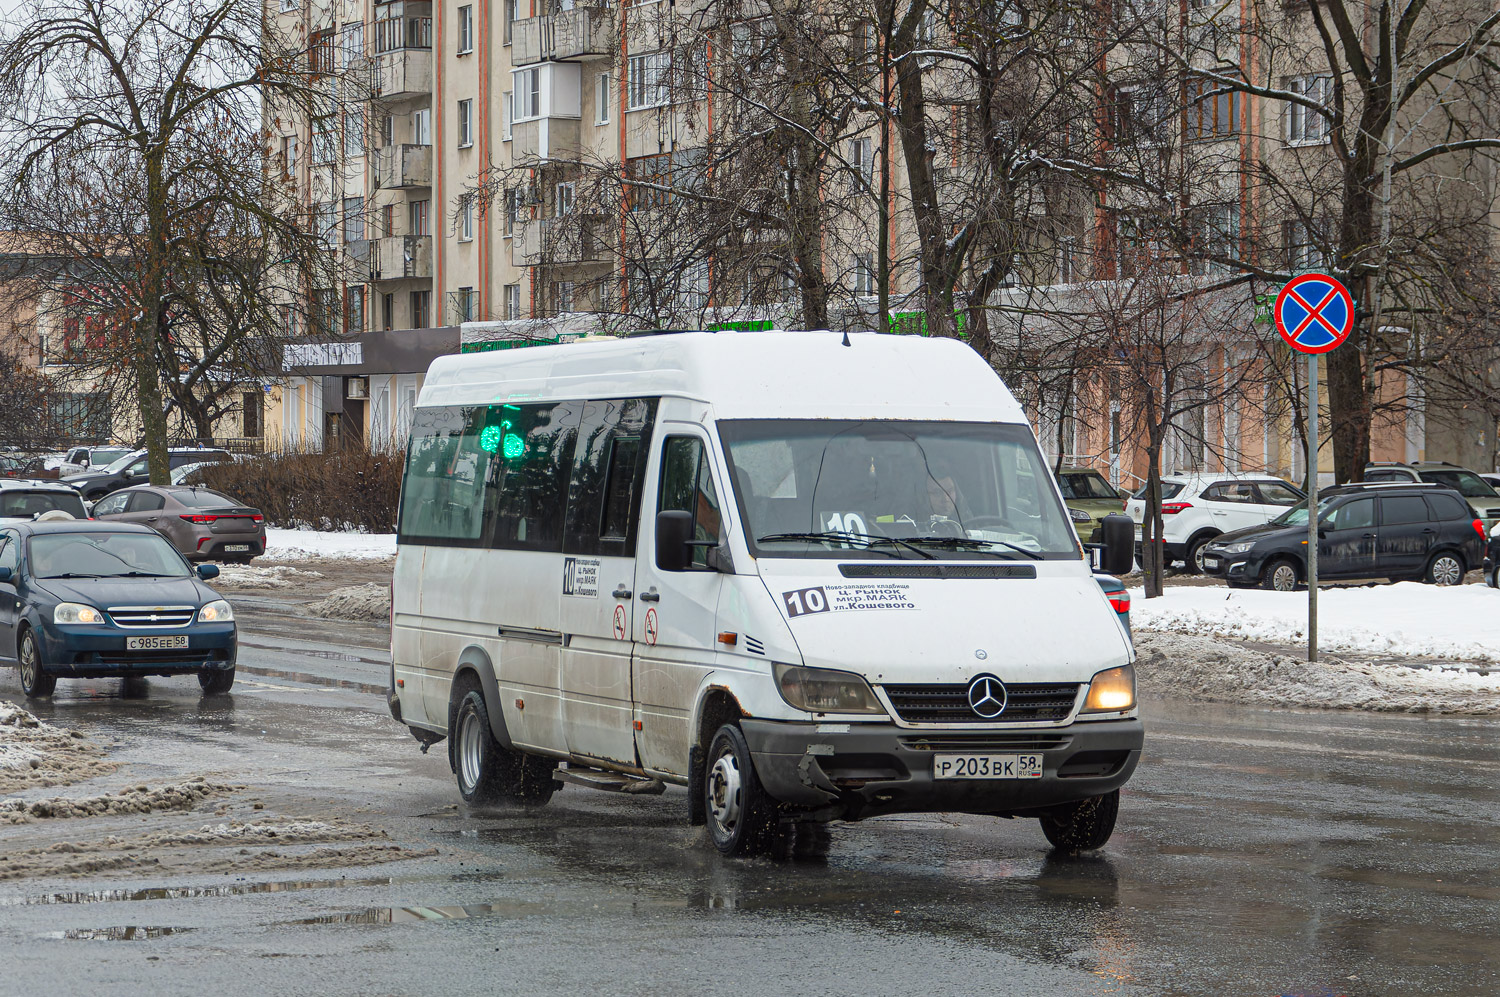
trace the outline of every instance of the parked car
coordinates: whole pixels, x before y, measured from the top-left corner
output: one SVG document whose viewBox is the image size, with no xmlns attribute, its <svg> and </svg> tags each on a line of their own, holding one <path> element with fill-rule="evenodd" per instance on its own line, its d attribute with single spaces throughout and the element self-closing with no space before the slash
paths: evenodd
<svg viewBox="0 0 1500 997">
<path fill-rule="evenodd" d="M 1486 538 L 1484 527 L 1460 496 L 1445 486 L 1422 483 L 1344 485 L 1321 491 L 1318 511 L 1319 579 L 1386 578 L 1392 580 L 1420 580 L 1439 585 L 1460 584 L 1467 570 L 1481 566 Z M 1303 502 L 1268 524 L 1224 534 L 1207 545 L 1202 553 L 1205 572 L 1226 579 L 1232 587 L 1260 587 L 1289 592 L 1306 579 L 1307 504 Z"/>
<path fill-rule="evenodd" d="M 1109 575 L 1096 575 L 1095 578 L 1118 617 L 1127 634 L 1131 633 L 1129 618 L 1130 597 L 1125 585 L 1116 577 Z"/>
<path fill-rule="evenodd" d="M 1218 472 L 1169 475 L 1162 478 L 1163 537 L 1166 563 L 1181 561 L 1190 573 L 1204 570 L 1202 558 L 1204 547 L 1220 535 L 1250 527 L 1264 525 L 1305 499 L 1305 492 L 1280 478 L 1262 474 Z M 1144 487 L 1127 501 L 1125 510 L 1136 523 L 1138 551 L 1146 509 L 1146 497 Z"/>
<path fill-rule="evenodd" d="M 117 445 L 105 445 L 103 446 L 81 446 L 72 448 L 58 464 L 56 469 L 60 475 L 80 474 L 104 468 L 129 452 L 131 448 Z"/>
<path fill-rule="evenodd" d="M 244 506 L 226 495 L 206 488 L 183 486 L 158 487 L 146 485 L 118 490 L 100 500 L 93 508 L 94 518 L 102 521 L 131 522 L 150 527 L 165 535 L 177 550 L 191 560 L 218 559 L 246 564 L 265 550 L 264 518 L 259 509 Z"/>
<path fill-rule="evenodd" d="M 1482 473 L 1478 476 L 1500 495 L 1500 474 L 1493 473 L 1487 474 Z"/>
<path fill-rule="evenodd" d="M 49 511 L 60 510 L 77 519 L 88 519 L 88 514 L 77 491 L 61 483 L 54 481 L 20 479 L 16 480 L 0 480 L 0 520 L 31 520 Z"/>
<path fill-rule="evenodd" d="M 1097 542 L 1097 534 L 1106 515 L 1122 512 L 1124 505 L 1124 496 L 1114 488 L 1100 472 L 1085 468 L 1063 468 L 1055 474 L 1071 519 L 1080 538 L 1086 542 Z"/>
<path fill-rule="evenodd" d="M 79 491 L 88 500 L 95 501 L 116 490 L 148 480 L 146 450 L 138 449 L 124 455 L 100 471 L 65 476 L 62 480 Z M 169 464 L 174 468 L 194 463 L 223 462 L 234 459 L 228 451 L 208 448 L 186 447 L 169 449 Z"/>
<path fill-rule="evenodd" d="M 136 524 L 87 522 L 10 523 L 0 527 L 0 663 L 17 666 L 23 691 L 29 698 L 50 695 L 58 679 L 137 675 L 196 674 L 205 693 L 227 693 L 235 677 L 237 634 L 231 606 L 202 581 L 217 576 L 218 567 L 204 564 L 196 570 L 158 533 Z"/>
<path fill-rule="evenodd" d="M 30 455 L 23 452 L 11 452 L 0 455 L 0 478 L 13 479 L 36 479 L 55 480 L 60 476 L 55 468 L 49 468 L 50 459 L 43 456 Z"/>
<path fill-rule="evenodd" d="M 1441 461 L 1404 464 L 1392 462 L 1371 463 L 1366 465 L 1363 479 L 1367 483 L 1400 482 L 1426 482 L 1446 486 L 1459 492 L 1472 509 L 1475 516 L 1484 521 L 1486 529 L 1494 527 L 1500 520 L 1500 494 L 1475 471 Z"/>
</svg>

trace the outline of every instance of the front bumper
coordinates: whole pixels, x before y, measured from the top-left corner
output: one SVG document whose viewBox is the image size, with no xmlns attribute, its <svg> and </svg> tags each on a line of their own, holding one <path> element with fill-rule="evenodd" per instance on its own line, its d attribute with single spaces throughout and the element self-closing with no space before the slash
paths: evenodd
<svg viewBox="0 0 1500 997">
<path fill-rule="evenodd" d="M 61 625 L 43 623 L 35 629 L 39 635 L 43 672 L 61 677 L 82 676 L 166 675 L 192 673 L 215 669 L 226 670 L 235 667 L 237 652 L 237 631 L 234 622 L 211 624 L 197 624 L 184 628 L 147 628 L 126 630 L 111 626 Z M 188 636 L 188 648 L 177 649 L 126 650 L 127 637 Z"/>
<path fill-rule="evenodd" d="M 888 724 L 824 724 L 744 719 L 740 722 L 761 783 L 770 796 L 790 807 L 820 812 L 823 817 L 848 820 L 899 812 L 954 812 L 1020 816 L 1113 791 L 1129 780 L 1139 760 L 1145 733 L 1140 719 L 1076 722 L 1070 726 L 1007 731 L 919 730 Z M 933 778 L 934 753 L 983 754 L 1040 753 L 1044 757 L 1042 778 L 1021 780 L 962 780 Z"/>
</svg>

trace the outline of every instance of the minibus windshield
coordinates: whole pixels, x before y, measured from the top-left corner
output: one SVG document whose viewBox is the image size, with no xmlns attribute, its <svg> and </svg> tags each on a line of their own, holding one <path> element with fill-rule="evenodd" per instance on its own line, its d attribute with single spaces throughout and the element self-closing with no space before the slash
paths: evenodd
<svg viewBox="0 0 1500 997">
<path fill-rule="evenodd" d="M 1077 540 L 1029 428 L 1021 425 L 947 422 L 800 420 L 725 420 L 717 424 L 729 462 L 733 487 L 751 552 L 766 557 L 849 557 L 852 551 L 868 551 L 870 556 L 913 558 L 950 557 L 1028 559 L 1079 558 Z"/>
</svg>

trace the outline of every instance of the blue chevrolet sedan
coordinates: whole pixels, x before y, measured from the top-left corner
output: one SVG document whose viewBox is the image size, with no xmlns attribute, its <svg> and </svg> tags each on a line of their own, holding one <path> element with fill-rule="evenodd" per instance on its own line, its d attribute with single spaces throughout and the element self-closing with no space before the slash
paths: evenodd
<svg viewBox="0 0 1500 997">
<path fill-rule="evenodd" d="M 27 697 L 51 695 L 58 678 L 196 674 L 206 694 L 228 693 L 235 678 L 237 635 L 231 606 L 200 580 L 217 576 L 219 568 L 207 564 L 194 569 L 161 534 L 141 525 L 87 521 L 8 523 L 0 531 L 0 664 L 16 664 Z"/>
</svg>

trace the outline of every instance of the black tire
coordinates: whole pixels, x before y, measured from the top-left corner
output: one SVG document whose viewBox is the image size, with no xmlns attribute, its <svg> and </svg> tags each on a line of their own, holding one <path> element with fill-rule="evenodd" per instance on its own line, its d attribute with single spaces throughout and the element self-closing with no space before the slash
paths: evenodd
<svg viewBox="0 0 1500 997">
<path fill-rule="evenodd" d="M 18 669 L 23 693 L 30 698 L 48 697 L 54 692 L 57 680 L 55 676 L 43 672 L 43 662 L 39 645 L 32 630 L 28 627 L 22 630 L 17 646 Z"/>
<path fill-rule="evenodd" d="M 1185 550 L 1183 571 L 1187 574 L 1203 574 L 1204 572 L 1201 562 L 1203 548 L 1220 534 L 1204 534 L 1191 539 Z"/>
<path fill-rule="evenodd" d="M 451 759 L 461 797 L 471 805 L 485 805 L 506 801 L 517 801 L 540 805 L 546 803 L 560 784 L 551 777 L 556 766 L 550 760 L 505 748 L 495 738 L 491 729 L 488 711 L 482 692 L 471 684 L 463 690 L 454 710 L 450 727 Z"/>
<path fill-rule="evenodd" d="M 1486 584 L 1492 588 L 1500 588 L 1500 568 L 1492 568 L 1486 575 Z"/>
<path fill-rule="evenodd" d="M 1461 585 L 1466 568 L 1462 555 L 1453 551 L 1439 551 L 1433 555 L 1423 573 L 1422 580 L 1429 584 L 1444 586 Z"/>
<path fill-rule="evenodd" d="M 202 692 L 206 695 L 219 695 L 228 693 L 231 689 L 235 679 L 235 668 L 231 667 L 227 669 L 208 669 L 198 672 L 198 678 Z"/>
<path fill-rule="evenodd" d="M 1288 558 L 1279 558 L 1267 564 L 1263 571 L 1260 583 L 1262 589 L 1286 592 L 1295 591 L 1301 575 L 1295 562 Z"/>
<path fill-rule="evenodd" d="M 705 760 L 704 795 L 707 828 L 714 846 L 725 856 L 747 856 L 757 854 L 771 846 L 775 827 L 774 807 L 758 782 L 748 746 L 740 729 L 731 723 L 720 727 L 712 740 Z"/>
<path fill-rule="evenodd" d="M 1048 841 L 1058 850 L 1071 853 L 1096 849 L 1103 846 L 1109 839 L 1115 826 L 1119 807 L 1119 789 L 1109 793 L 1055 808 L 1040 818 L 1041 828 Z"/>
</svg>

